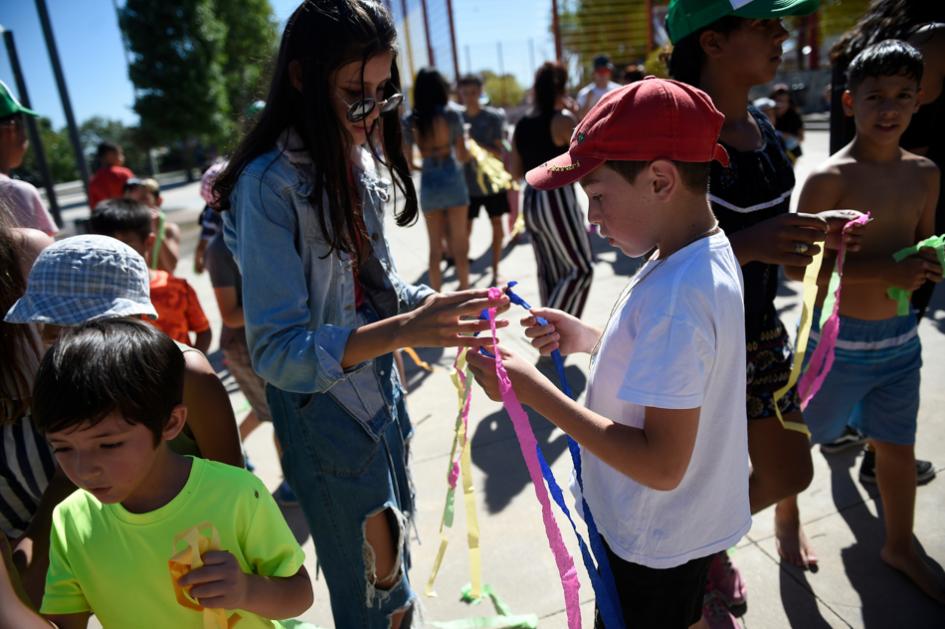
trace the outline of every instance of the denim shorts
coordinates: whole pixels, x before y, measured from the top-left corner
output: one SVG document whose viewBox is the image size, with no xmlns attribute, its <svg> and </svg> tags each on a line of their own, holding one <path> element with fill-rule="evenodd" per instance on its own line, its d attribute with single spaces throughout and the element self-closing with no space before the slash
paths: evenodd
<svg viewBox="0 0 945 629">
<path fill-rule="evenodd" d="M 914 445 L 918 413 L 921 358 L 921 347 L 914 312 L 907 315 L 875 321 L 841 317 L 834 364 L 817 393 L 804 411 L 805 420 L 812 434 L 812 443 L 828 443 L 840 437 L 847 425 L 855 427 L 869 438 L 898 445 Z M 815 312 L 813 326 L 806 357 L 808 362 L 819 340 L 819 312 Z"/>
<path fill-rule="evenodd" d="M 432 211 L 470 204 L 463 168 L 450 156 L 445 158 L 428 157 L 423 160 L 420 191 L 420 202 L 422 211 L 426 213 Z"/>
<path fill-rule="evenodd" d="M 282 465 L 286 478 L 298 497 L 315 544 L 318 561 L 329 589 L 334 626 L 340 629 L 377 629 L 390 627 L 390 614 L 409 607 L 416 598 L 408 579 L 410 560 L 408 548 L 408 528 L 414 509 L 413 489 L 407 466 L 412 429 L 390 353 L 375 359 L 365 368 L 374 370 L 388 407 L 367 421 L 355 417 L 328 392 L 312 394 L 292 393 L 267 385 L 267 394 L 277 435 L 284 449 Z M 388 590 L 375 589 L 371 578 L 374 573 L 372 549 L 366 543 L 364 528 L 366 519 L 386 510 L 398 550 L 398 582 Z M 378 574 L 378 579 L 385 580 L 390 575 Z"/>
</svg>

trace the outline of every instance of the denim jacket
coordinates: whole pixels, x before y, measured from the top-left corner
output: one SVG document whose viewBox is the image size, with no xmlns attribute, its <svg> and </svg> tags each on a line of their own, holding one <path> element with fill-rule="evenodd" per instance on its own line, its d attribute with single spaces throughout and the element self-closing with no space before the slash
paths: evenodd
<svg viewBox="0 0 945 629">
<path fill-rule="evenodd" d="M 344 370 L 341 361 L 350 332 L 364 323 L 356 311 L 352 256 L 337 250 L 331 252 L 319 226 L 316 211 L 307 199 L 313 187 L 311 160 L 294 131 L 285 132 L 277 147 L 255 159 L 245 168 L 231 196 L 231 210 L 224 213 L 224 238 L 242 272 L 245 329 L 253 367 L 264 380 L 285 391 L 307 394 L 330 393 L 359 417 L 371 416 L 378 410 L 375 403 L 365 405 L 363 384 L 375 391 L 387 387 L 376 379 L 388 375 L 368 368 L 372 361 Z M 409 285 L 398 277 L 384 233 L 383 214 L 392 183 L 377 176 L 371 154 L 362 148 L 360 166 L 354 169 L 366 228 L 370 236 L 372 249 L 386 276 L 385 287 L 395 293 L 398 311 L 407 311 L 420 305 L 434 291 L 425 285 Z"/>
</svg>

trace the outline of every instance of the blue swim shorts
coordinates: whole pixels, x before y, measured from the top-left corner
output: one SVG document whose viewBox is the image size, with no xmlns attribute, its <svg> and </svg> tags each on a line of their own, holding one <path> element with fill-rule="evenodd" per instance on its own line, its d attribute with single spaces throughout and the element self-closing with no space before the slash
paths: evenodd
<svg viewBox="0 0 945 629">
<path fill-rule="evenodd" d="M 863 320 L 841 316 L 834 363 L 821 388 L 804 411 L 805 420 L 812 434 L 812 443 L 831 442 L 840 436 L 847 425 L 855 427 L 869 438 L 898 445 L 914 445 L 918 413 L 921 360 L 921 348 L 915 315 L 911 314 L 883 320 Z M 815 312 L 813 328 L 807 350 L 806 361 L 810 358 L 819 340 L 819 312 Z"/>
</svg>

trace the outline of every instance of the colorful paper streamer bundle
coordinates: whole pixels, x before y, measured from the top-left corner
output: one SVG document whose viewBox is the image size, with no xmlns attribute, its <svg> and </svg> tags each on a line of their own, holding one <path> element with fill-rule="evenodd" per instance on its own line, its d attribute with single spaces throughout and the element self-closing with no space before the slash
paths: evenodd
<svg viewBox="0 0 945 629">
<path fill-rule="evenodd" d="M 893 257 L 896 262 L 900 262 L 909 257 L 918 254 L 921 248 L 931 248 L 935 250 L 940 265 L 945 271 L 945 234 L 927 238 L 910 247 L 905 248 L 895 253 Z M 911 291 L 898 287 L 890 287 L 887 291 L 888 297 L 897 302 L 897 316 L 904 316 L 910 313 L 910 309 Z"/>
<path fill-rule="evenodd" d="M 581 619 L 579 595 L 580 586 L 573 560 L 566 548 L 553 514 L 548 496 L 543 480 L 542 468 L 538 454 L 538 444 L 525 411 L 514 392 L 501 358 L 498 353 L 495 358 L 495 367 L 503 403 L 510 418 L 538 500 L 540 504 L 545 532 L 555 560 L 564 593 L 566 613 L 569 629 L 581 629 Z M 488 315 L 493 344 L 498 344 L 495 321 L 496 308 L 489 308 Z M 489 300 L 498 300 L 502 293 L 501 289 L 494 287 L 489 289 Z"/>
<path fill-rule="evenodd" d="M 794 358 L 788 382 L 774 393 L 773 405 L 777 416 L 784 428 L 805 434 L 809 439 L 810 435 L 809 428 L 802 422 L 786 421 L 782 415 L 779 402 L 794 386 L 797 382 L 803 365 L 812 324 L 812 320 L 818 289 L 817 282 L 824 256 L 824 249 L 823 246 L 806 267 L 803 280 L 801 316 L 796 339 Z"/>
<path fill-rule="evenodd" d="M 471 469 L 471 445 L 468 436 L 468 418 L 470 406 L 472 378 L 463 352 L 459 352 L 451 376 L 458 395 L 458 410 L 447 474 L 448 488 L 440 528 L 441 541 L 425 591 L 426 596 L 436 596 L 434 585 L 448 546 L 447 530 L 452 528 L 455 512 L 455 492 L 458 478 L 462 476 L 464 500 L 467 520 L 467 541 L 468 545 L 472 594 L 474 598 L 479 598 L 481 590 L 481 561 L 479 543 L 479 531 Z"/>
<path fill-rule="evenodd" d="M 798 381 L 797 389 L 801 402 L 801 409 L 804 410 L 821 387 L 833 365 L 836 345 L 839 333 L 840 319 L 839 313 L 842 271 L 846 253 L 846 244 L 842 238 L 837 254 L 834 267 L 829 283 L 819 322 L 820 330 L 820 340 L 803 374 Z M 845 224 L 842 231 L 844 236 L 855 227 L 864 225 L 871 220 L 871 214 L 867 213 L 849 221 Z"/>
<path fill-rule="evenodd" d="M 478 184 L 481 190 L 489 191 L 490 194 L 496 194 L 512 189 L 513 178 L 506 169 L 502 161 L 473 140 L 467 139 L 466 144 L 474 165 Z"/>
<path fill-rule="evenodd" d="M 178 580 L 188 573 L 203 566 L 202 555 L 207 552 L 221 549 L 218 530 L 209 522 L 203 522 L 174 536 L 172 551 L 173 555 L 168 562 L 176 598 L 179 604 L 187 608 L 202 612 L 204 629 L 231 629 L 240 619 L 239 613 L 234 613 L 228 616 L 226 610 L 205 608 L 194 599 L 185 588 L 179 585 Z M 182 541 L 185 547 L 180 549 Z"/>
<path fill-rule="evenodd" d="M 543 475 L 553 498 L 567 518 L 576 536 L 584 564 L 595 592 L 595 597 L 604 625 L 608 629 L 617 629 L 625 626 L 615 582 L 609 563 L 608 556 L 590 509 L 584 497 L 580 448 L 576 441 L 566 434 L 566 438 L 576 477 L 581 493 L 581 505 L 588 531 L 590 549 L 580 533 L 567 505 L 562 492 L 540 448 L 536 443 L 537 454 Z M 560 388 L 571 399 L 575 398 L 567 380 L 563 358 L 558 350 L 554 350 L 551 355 L 557 374 Z M 532 306 L 512 290 L 518 283 L 511 280 L 505 292 L 513 303 L 531 312 Z M 548 325 L 548 321 L 537 315 L 536 322 L 542 326 Z M 598 562 L 595 568 L 594 558 Z"/>
</svg>

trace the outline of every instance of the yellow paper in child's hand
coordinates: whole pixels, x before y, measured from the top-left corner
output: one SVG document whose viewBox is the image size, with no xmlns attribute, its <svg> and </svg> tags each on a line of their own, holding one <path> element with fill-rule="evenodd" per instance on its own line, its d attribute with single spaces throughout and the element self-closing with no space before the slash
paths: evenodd
<svg viewBox="0 0 945 629">
<path fill-rule="evenodd" d="M 203 612 L 203 629 L 231 629 L 240 619 L 240 615 L 235 613 L 228 617 L 225 610 L 205 608 L 189 594 L 189 588 L 185 588 L 179 584 L 179 579 L 190 572 L 203 566 L 202 555 L 208 551 L 221 550 L 218 530 L 209 522 L 204 522 L 177 534 L 174 538 L 172 550 L 173 554 L 168 563 L 176 598 L 179 604 L 189 609 Z"/>
</svg>

